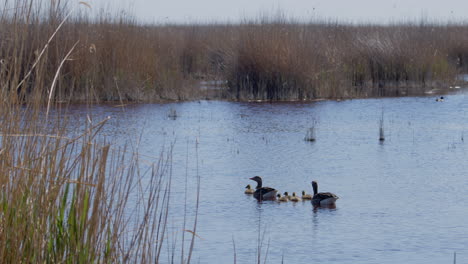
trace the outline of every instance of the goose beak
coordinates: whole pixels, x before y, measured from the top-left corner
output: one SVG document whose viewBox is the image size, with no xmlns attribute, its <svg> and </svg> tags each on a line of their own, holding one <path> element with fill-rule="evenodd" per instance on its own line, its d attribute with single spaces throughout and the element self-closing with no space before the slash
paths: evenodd
<svg viewBox="0 0 468 264">
<path fill-rule="evenodd" d="M 248 178 L 251 180 L 253 180 L 253 177 L 250 177 L 252 178 Z"/>
</svg>

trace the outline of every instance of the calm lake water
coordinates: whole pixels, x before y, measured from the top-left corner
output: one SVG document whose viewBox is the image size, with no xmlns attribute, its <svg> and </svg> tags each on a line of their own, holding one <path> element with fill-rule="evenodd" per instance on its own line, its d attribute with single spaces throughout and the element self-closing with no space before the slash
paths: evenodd
<svg viewBox="0 0 468 264">
<path fill-rule="evenodd" d="M 197 232 L 201 238 L 196 240 L 193 263 L 233 263 L 235 251 L 238 263 L 255 263 L 259 239 L 263 236 L 262 263 L 266 254 L 269 263 L 318 263 L 453 263 L 453 254 L 457 251 L 457 263 L 468 263 L 468 98 L 464 93 L 447 96 L 445 102 L 436 102 L 434 97 L 391 98 L 301 103 L 245 103 L 209 101 L 163 104 L 132 105 L 122 108 L 102 105 L 91 107 L 92 118 L 112 117 L 103 132 L 115 143 L 127 143 L 144 155 L 156 157 L 173 143 L 173 183 L 171 197 L 169 243 L 180 247 L 184 208 L 184 188 L 186 172 L 188 168 L 188 229 L 192 229 L 193 211 L 195 202 L 197 165 L 201 181 L 201 199 Z M 288 203 L 267 202 L 259 203 L 243 192 L 247 184 L 255 185 L 249 178 L 256 175 L 262 176 L 266 185 L 282 191 L 312 192 L 311 180 L 319 181 L 319 191 L 331 191 L 340 196 L 335 209 L 322 209 L 314 210 L 310 202 Z M 317 121 L 316 142 L 304 141 L 305 133 Z M 383 110 L 386 141 L 379 143 L 379 121 Z M 74 106 L 71 114 L 83 119 L 86 109 Z M 178 116 L 175 120 L 167 117 L 173 108 Z M 166 255 L 161 261 L 170 261 Z"/>
</svg>

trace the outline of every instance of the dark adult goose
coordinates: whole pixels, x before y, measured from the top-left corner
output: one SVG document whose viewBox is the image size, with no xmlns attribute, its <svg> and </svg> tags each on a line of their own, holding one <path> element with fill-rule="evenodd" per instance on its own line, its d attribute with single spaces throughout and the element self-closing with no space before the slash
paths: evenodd
<svg viewBox="0 0 468 264">
<path fill-rule="evenodd" d="M 256 190 L 253 195 L 258 201 L 269 200 L 275 200 L 276 198 L 277 190 L 273 188 L 267 187 L 262 187 L 262 179 L 260 176 L 256 176 L 251 178 L 250 179 L 257 182 Z"/>
<path fill-rule="evenodd" d="M 312 188 L 313 186 L 314 195 L 312 198 L 312 204 L 315 206 L 329 206 L 334 205 L 336 201 L 336 200 L 340 198 L 336 195 L 332 193 L 328 192 L 324 192 L 318 193 L 318 185 L 316 181 L 312 181 Z"/>
</svg>

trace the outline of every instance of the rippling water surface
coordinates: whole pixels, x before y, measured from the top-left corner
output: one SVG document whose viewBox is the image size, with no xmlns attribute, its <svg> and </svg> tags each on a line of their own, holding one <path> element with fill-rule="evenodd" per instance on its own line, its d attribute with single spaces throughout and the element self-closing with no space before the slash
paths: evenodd
<svg viewBox="0 0 468 264">
<path fill-rule="evenodd" d="M 262 242 L 262 262 L 266 254 L 268 263 L 317 263 L 453 263 L 453 254 L 457 251 L 457 263 L 468 263 L 468 115 L 468 98 L 463 94 L 447 96 L 445 102 L 437 102 L 431 97 L 373 99 L 303 103 L 244 103 L 207 101 L 167 104 L 149 104 L 128 106 L 123 108 L 101 105 L 92 108 L 93 118 L 112 116 L 105 130 L 106 136 L 119 143 L 128 142 L 142 154 L 156 157 L 173 143 L 173 178 L 169 241 L 180 247 L 180 235 L 184 211 L 184 191 L 186 172 L 188 167 L 188 229 L 192 228 L 193 212 L 196 196 L 196 173 L 201 176 L 201 199 L 197 233 L 201 238 L 197 238 L 194 255 L 195 263 L 232 263 L 236 252 L 237 263 L 256 263 L 258 244 Z M 291 192 L 312 191 L 310 182 L 315 179 L 319 184 L 319 191 L 331 191 L 340 196 L 335 209 L 313 209 L 310 202 L 288 203 L 267 202 L 259 203 L 243 193 L 245 185 L 255 183 L 247 179 L 255 175 L 263 176 L 264 185 Z M 316 120 L 316 142 L 304 141 L 305 133 Z M 379 121 L 383 110 L 386 141 L 379 143 Z M 71 114 L 84 118 L 87 109 L 75 106 Z M 179 116 L 174 120 L 167 117 L 172 108 Z"/>
</svg>

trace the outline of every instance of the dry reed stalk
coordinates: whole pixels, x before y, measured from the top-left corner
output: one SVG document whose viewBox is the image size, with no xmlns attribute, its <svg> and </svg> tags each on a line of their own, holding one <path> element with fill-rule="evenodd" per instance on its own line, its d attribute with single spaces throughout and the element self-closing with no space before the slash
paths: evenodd
<svg viewBox="0 0 468 264">
<path fill-rule="evenodd" d="M 66 61 L 67 61 L 73 51 L 79 42 L 78 40 L 72 47 L 66 55 L 58 67 L 56 73 L 54 77 L 50 88 L 49 93 L 47 104 L 46 115 L 46 122 L 47 122 L 49 114 L 50 106 L 52 102 L 52 97 L 54 93 L 55 85 L 59 77 L 60 70 L 61 70 L 65 62 Z"/>
<path fill-rule="evenodd" d="M 71 10 L 68 13 L 61 22 L 52 34 L 45 45 L 44 46 L 41 51 L 38 55 L 35 62 L 33 64 L 27 73 L 16 87 L 17 91 L 21 86 L 30 76 L 32 72 L 36 67 L 41 59 L 45 52 L 48 48 L 50 44 L 67 20 L 73 13 L 74 12 L 76 7 Z M 84 4 L 84 2 L 79 2 L 79 4 Z"/>
<path fill-rule="evenodd" d="M 187 216 L 187 200 L 188 180 L 188 166 L 189 158 L 188 160 L 189 154 L 189 143 L 187 139 L 186 150 L 186 165 L 185 174 L 184 193 L 184 208 L 183 227 L 182 225 L 183 230 L 186 230 Z M 182 236 L 181 241 L 182 241 L 181 250 L 181 259 L 180 263 L 185 263 L 184 259 L 185 255 L 184 256 L 185 244 L 185 232 L 182 232 Z"/>
<path fill-rule="evenodd" d="M 191 260 L 192 255 L 195 243 L 195 237 L 197 229 L 198 219 L 198 214 L 200 202 L 200 195 L 201 181 L 201 177 L 199 173 L 198 154 L 198 138 L 197 138 L 195 147 L 196 149 L 196 168 L 197 188 L 197 195 L 195 207 L 195 216 L 192 233 L 192 237 L 188 254 L 187 260 L 187 264 L 189 264 Z"/>
<path fill-rule="evenodd" d="M 238 263 L 237 262 L 237 255 L 235 242 L 234 238 L 234 234 L 232 237 L 233 249 L 233 258 L 234 264 Z"/>
</svg>

